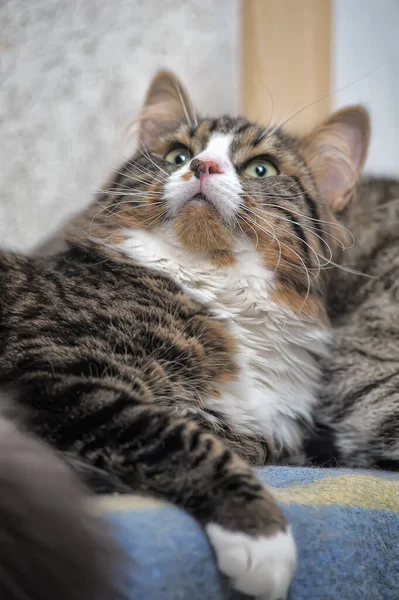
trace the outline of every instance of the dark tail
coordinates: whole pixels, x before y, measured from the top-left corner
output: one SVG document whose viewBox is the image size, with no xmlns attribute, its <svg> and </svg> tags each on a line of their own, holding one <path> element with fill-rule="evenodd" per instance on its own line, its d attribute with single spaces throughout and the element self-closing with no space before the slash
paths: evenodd
<svg viewBox="0 0 399 600">
<path fill-rule="evenodd" d="M 107 532 L 106 524 L 99 518 L 85 510 L 87 500 L 80 484 L 64 462 L 46 445 L 34 437 L 21 432 L 8 418 L 0 416 L 0 600 L 114 600 L 117 596 L 113 584 L 117 576 L 116 568 L 121 556 Z"/>
</svg>

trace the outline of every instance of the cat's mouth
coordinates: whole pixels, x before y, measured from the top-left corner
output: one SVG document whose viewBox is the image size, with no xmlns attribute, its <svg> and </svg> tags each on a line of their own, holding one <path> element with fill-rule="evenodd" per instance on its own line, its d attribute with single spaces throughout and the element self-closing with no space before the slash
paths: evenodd
<svg viewBox="0 0 399 600">
<path fill-rule="evenodd" d="M 195 194 L 187 200 L 185 205 L 187 209 L 191 210 L 193 214 L 201 214 L 212 213 L 213 216 L 224 221 L 223 217 L 219 209 L 219 208 L 213 200 L 212 197 L 201 192 Z"/>
<path fill-rule="evenodd" d="M 207 205 L 214 206 L 212 202 L 202 193 L 198 193 L 191 197 L 188 202 L 194 202 Z"/>
</svg>

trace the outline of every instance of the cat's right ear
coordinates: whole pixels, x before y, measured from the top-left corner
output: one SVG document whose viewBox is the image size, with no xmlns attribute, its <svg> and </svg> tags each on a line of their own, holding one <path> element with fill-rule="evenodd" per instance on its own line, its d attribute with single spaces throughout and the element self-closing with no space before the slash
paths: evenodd
<svg viewBox="0 0 399 600">
<path fill-rule="evenodd" d="M 155 76 L 150 84 L 141 113 L 139 117 L 139 143 L 146 147 L 150 148 L 159 137 L 175 129 L 178 122 L 184 120 L 190 124 L 196 123 L 196 115 L 191 101 L 185 89 L 177 77 L 170 72 L 166 71 L 160 71 Z"/>
<path fill-rule="evenodd" d="M 312 171 L 318 188 L 324 200 L 335 213 L 345 209 L 348 205 L 355 185 L 361 173 L 367 155 L 370 133 L 370 125 L 368 112 L 362 106 L 352 106 L 340 110 L 335 113 L 303 139 L 301 147 L 305 159 Z"/>
</svg>

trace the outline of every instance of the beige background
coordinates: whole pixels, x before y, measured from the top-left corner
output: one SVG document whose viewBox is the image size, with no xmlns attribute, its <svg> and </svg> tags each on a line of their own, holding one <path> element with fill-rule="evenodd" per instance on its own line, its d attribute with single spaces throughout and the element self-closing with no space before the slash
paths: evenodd
<svg viewBox="0 0 399 600">
<path fill-rule="evenodd" d="M 263 122 L 286 122 L 291 131 L 298 133 L 306 131 L 329 114 L 330 109 L 332 37 L 331 16 L 331 0 L 284 0 L 277 2 L 273 0 L 242 0 L 242 41 L 243 61 L 241 97 L 243 110 L 251 119 Z"/>
</svg>

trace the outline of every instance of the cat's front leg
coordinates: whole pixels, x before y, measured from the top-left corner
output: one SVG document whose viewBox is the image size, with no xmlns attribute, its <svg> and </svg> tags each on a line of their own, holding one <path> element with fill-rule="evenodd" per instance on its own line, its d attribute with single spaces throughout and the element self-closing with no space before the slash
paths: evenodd
<svg viewBox="0 0 399 600">
<path fill-rule="evenodd" d="M 125 412 L 123 418 L 108 426 L 108 435 L 115 449 L 112 468 L 124 481 L 137 490 L 157 495 L 175 503 L 191 513 L 204 527 L 215 552 L 220 570 L 231 579 L 233 585 L 237 590 L 267 600 L 280 600 L 285 598 L 295 569 L 296 559 L 295 543 L 285 518 L 269 492 L 260 484 L 249 466 L 217 437 L 207 432 L 194 422 L 177 419 L 175 415 L 162 408 L 146 405 L 136 405 Z"/>
</svg>

